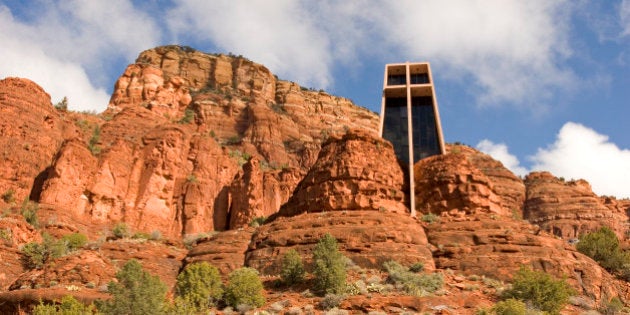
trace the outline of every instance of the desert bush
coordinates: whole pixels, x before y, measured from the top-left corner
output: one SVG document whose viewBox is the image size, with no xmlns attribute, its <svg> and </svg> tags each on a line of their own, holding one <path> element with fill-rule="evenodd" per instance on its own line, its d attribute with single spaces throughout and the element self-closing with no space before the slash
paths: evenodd
<svg viewBox="0 0 630 315">
<path fill-rule="evenodd" d="M 119 222 L 113 227 L 112 232 L 115 237 L 121 239 L 119 238 L 124 238 L 129 236 L 130 233 L 128 228 L 126 224 L 123 222 Z"/>
<path fill-rule="evenodd" d="M 427 213 L 429 214 L 424 214 L 421 218 L 422 221 L 424 222 L 431 223 L 439 221 L 440 217 L 435 214 L 431 213 Z"/>
<path fill-rule="evenodd" d="M 609 227 L 601 227 L 598 231 L 586 234 L 580 237 L 580 241 L 576 245 L 577 250 L 595 260 L 604 268 L 611 272 L 628 280 L 630 280 L 630 255 L 622 250 L 620 247 L 620 243 L 615 233 Z"/>
<path fill-rule="evenodd" d="M 259 217 L 257 217 L 251 220 L 251 221 L 249 224 L 249 226 L 254 227 L 258 227 L 262 225 L 263 225 L 267 218 L 263 216 Z"/>
<path fill-rule="evenodd" d="M 74 233 L 70 234 L 67 234 L 63 236 L 61 240 L 64 242 L 66 247 L 68 251 L 74 251 L 79 249 L 83 247 L 87 243 L 88 239 L 86 235 L 81 233 Z"/>
<path fill-rule="evenodd" d="M 295 249 L 291 249 L 285 253 L 282 259 L 281 272 L 281 278 L 283 282 L 288 285 L 293 285 L 293 284 L 302 282 L 304 280 L 305 272 L 301 257 Z"/>
<path fill-rule="evenodd" d="M 328 293 L 330 294 L 326 294 L 324 298 L 320 301 L 319 307 L 324 310 L 329 310 L 338 307 L 345 298 L 345 296 L 344 295 L 336 294 L 332 294 Z"/>
<path fill-rule="evenodd" d="M 624 309 L 624 305 L 622 301 L 617 297 L 614 297 L 604 305 L 602 307 L 599 311 L 601 312 L 601 314 L 607 315 L 611 315 L 618 314 Z"/>
<path fill-rule="evenodd" d="M 138 315 L 165 314 L 167 309 L 166 297 L 167 287 L 159 278 L 144 271 L 140 263 L 136 259 L 131 259 L 117 272 L 116 276 L 117 282 L 112 281 L 108 285 L 108 292 L 112 295 L 112 299 L 98 303 L 98 309 L 105 314 L 131 314 Z"/>
<path fill-rule="evenodd" d="M 574 294 L 574 290 L 568 285 L 565 279 L 558 280 L 543 272 L 535 271 L 523 265 L 514 276 L 511 288 L 503 292 L 502 299 L 516 299 L 530 303 L 535 307 L 543 311 L 549 312 L 551 314 L 558 314 L 568 301 L 570 296 Z"/>
<path fill-rule="evenodd" d="M 42 243 L 32 242 L 26 244 L 21 248 L 22 258 L 22 262 L 25 267 L 29 269 L 41 269 L 45 264 L 53 259 L 61 257 L 67 253 L 67 248 L 64 241 L 57 240 L 48 234 L 44 234 Z"/>
<path fill-rule="evenodd" d="M 409 271 L 417 273 L 418 272 L 420 272 L 424 270 L 424 264 L 419 262 L 413 264 L 409 267 Z"/>
<path fill-rule="evenodd" d="M 346 288 L 346 280 L 345 257 L 338 249 L 337 241 L 331 234 L 327 234 L 320 239 L 313 252 L 313 256 L 314 268 L 313 272 L 315 284 L 315 290 L 322 294 L 330 293 L 339 294 L 344 292 Z"/>
<path fill-rule="evenodd" d="M 409 294 L 420 296 L 435 292 L 443 286 L 443 279 L 441 274 L 424 274 L 420 275 L 408 270 L 407 268 L 394 261 L 387 261 L 383 265 L 388 274 L 388 281 L 395 284 L 399 288 Z"/>
<path fill-rule="evenodd" d="M 235 270 L 230 273 L 228 277 L 228 284 L 225 289 L 224 299 L 227 304 L 233 307 L 236 307 L 240 305 L 249 305 L 255 307 L 261 307 L 265 302 L 265 298 L 263 294 L 263 286 L 258 274 L 257 270 L 248 267 L 244 267 Z"/>
<path fill-rule="evenodd" d="M 1 197 L 4 202 L 7 203 L 11 203 L 15 202 L 15 192 L 13 189 L 9 189 L 3 193 Z"/>
<path fill-rule="evenodd" d="M 66 96 L 64 96 L 63 99 L 54 105 L 54 108 L 60 111 L 66 112 L 68 109 L 68 100 Z"/>
<path fill-rule="evenodd" d="M 96 125 L 93 130 L 92 135 L 88 142 L 88 148 L 93 155 L 97 155 L 101 152 L 101 148 L 97 145 L 100 140 L 100 126 Z"/>
<path fill-rule="evenodd" d="M 527 310 L 525 303 L 519 300 L 515 299 L 506 299 L 508 300 L 501 301 L 497 303 L 493 306 L 491 310 L 494 314 L 499 315 L 525 315 Z"/>
<path fill-rule="evenodd" d="M 184 116 L 177 122 L 180 124 L 189 124 L 194 121 L 195 116 L 195 112 L 191 109 L 186 109 L 184 113 Z"/>
<path fill-rule="evenodd" d="M 23 201 L 21 208 L 21 214 L 28 223 L 34 227 L 37 228 L 39 227 L 39 222 L 38 218 L 37 213 L 39 209 L 39 204 L 35 202 L 31 201 L 28 198 Z"/>
<path fill-rule="evenodd" d="M 206 262 L 200 262 L 188 265 L 177 277 L 176 288 L 178 295 L 187 301 L 191 302 L 196 309 L 201 309 L 216 305 L 215 303 L 221 299 L 223 292 L 222 283 L 218 269 Z"/>
<path fill-rule="evenodd" d="M 40 303 L 34 307 L 32 311 L 32 315 L 84 315 L 93 314 L 97 313 L 96 307 L 92 304 L 86 306 L 82 303 L 78 301 L 71 295 L 65 295 L 58 304 L 45 304 L 40 299 Z"/>
</svg>

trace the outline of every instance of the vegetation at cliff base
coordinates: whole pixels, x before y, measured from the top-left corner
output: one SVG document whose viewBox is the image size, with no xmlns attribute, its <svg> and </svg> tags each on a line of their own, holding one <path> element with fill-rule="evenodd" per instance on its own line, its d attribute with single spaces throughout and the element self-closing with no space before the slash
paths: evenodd
<svg viewBox="0 0 630 315">
<path fill-rule="evenodd" d="M 206 262 L 199 262 L 188 265 L 177 277 L 176 288 L 177 295 L 182 298 L 194 308 L 200 310 L 213 306 L 222 298 L 223 292 L 223 287 L 218 269 Z"/>
<path fill-rule="evenodd" d="M 109 300 L 98 303 L 98 309 L 105 314 L 127 314 L 142 315 L 165 314 L 168 306 L 166 300 L 167 287 L 159 278 L 144 271 L 140 263 L 134 259 L 130 259 L 116 275 L 117 282 L 112 281 L 108 285 L 108 291 L 113 297 Z"/>
<path fill-rule="evenodd" d="M 394 284 L 399 289 L 411 295 L 422 296 L 435 292 L 442 287 L 444 281 L 442 275 L 437 273 L 431 274 L 418 274 L 414 272 L 394 261 L 388 261 L 383 264 L 383 266 L 388 273 L 388 281 Z"/>
<path fill-rule="evenodd" d="M 321 294 L 331 293 L 338 294 L 343 293 L 346 288 L 346 279 L 347 275 L 345 267 L 345 257 L 338 249 L 337 241 L 331 234 L 327 234 L 320 239 L 313 252 L 314 271 L 313 269 L 315 290 Z"/>
<path fill-rule="evenodd" d="M 249 267 L 243 267 L 233 271 L 228 275 L 229 281 L 225 289 L 224 299 L 227 305 L 234 307 L 245 305 L 253 307 L 260 307 L 266 302 L 263 292 L 263 284 L 259 277 L 257 270 Z"/>
<path fill-rule="evenodd" d="M 87 305 L 87 306 L 82 303 L 78 301 L 71 295 L 66 295 L 58 303 L 50 304 L 46 304 L 40 300 L 40 303 L 34 307 L 32 311 L 32 315 L 80 315 L 97 314 L 97 310 L 93 304 Z"/>
<path fill-rule="evenodd" d="M 285 253 L 282 259 L 281 276 L 282 282 L 289 286 L 303 281 L 305 276 L 305 272 L 301 256 L 300 256 L 296 250 L 291 249 Z"/>
<path fill-rule="evenodd" d="M 627 281 L 630 280 L 630 254 L 621 249 L 619 240 L 614 232 L 609 227 L 601 227 L 598 231 L 586 234 L 581 236 L 579 241 L 576 246 L 578 251 L 590 257 L 599 263 L 604 268 L 610 272 L 619 276 Z"/>
<path fill-rule="evenodd" d="M 504 300 L 515 299 L 528 303 L 540 310 L 553 314 L 559 314 L 560 311 L 568 301 L 570 296 L 575 292 L 564 279 L 556 279 L 546 273 L 539 271 L 535 271 L 523 265 L 514 276 L 512 286 L 501 295 Z"/>
</svg>

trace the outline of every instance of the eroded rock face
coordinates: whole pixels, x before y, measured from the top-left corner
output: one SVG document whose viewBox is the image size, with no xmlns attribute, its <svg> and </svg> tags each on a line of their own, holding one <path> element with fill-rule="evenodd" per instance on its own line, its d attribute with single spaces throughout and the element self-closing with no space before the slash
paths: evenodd
<svg viewBox="0 0 630 315">
<path fill-rule="evenodd" d="M 470 217 L 464 221 L 453 221 L 443 220 L 442 222 L 429 224 L 427 230 L 428 241 L 437 248 L 433 253 L 436 268 L 443 269 L 449 268 L 467 275 L 483 275 L 501 280 L 508 281 L 522 264 L 537 270 L 541 270 L 560 278 L 564 276 L 568 277 L 569 283 L 582 294 L 593 298 L 595 302 L 606 301 L 614 296 L 623 296 L 626 285 L 609 274 L 593 260 L 580 253 L 566 241 L 557 239 L 526 222 L 507 218 L 498 219 L 487 216 Z"/>
<path fill-rule="evenodd" d="M 469 214 L 475 212 L 485 212 L 505 216 L 520 215 L 525 193 L 524 185 L 521 180 L 506 169 L 498 162 L 486 155 L 465 146 L 450 146 L 449 153 L 421 160 L 414 166 L 416 209 L 422 213 L 452 213 Z"/>
<path fill-rule="evenodd" d="M 403 173 L 397 161 L 390 143 L 369 133 L 351 130 L 341 138 L 332 138 L 325 144 L 320 152 L 318 159 L 309 172 L 300 183 L 289 200 L 279 211 L 279 216 L 291 216 L 307 212 L 316 212 L 350 210 L 374 210 L 383 212 L 410 213 L 404 204 L 403 181 Z"/>
<path fill-rule="evenodd" d="M 63 140 L 64 132 L 64 122 L 53 107 L 49 95 L 39 86 L 28 79 L 14 78 L 6 78 L 0 81 L 0 149 L 0 193 L 4 193 L 10 190 L 14 192 L 13 196 L 15 200 L 21 201 L 30 196 L 34 187 L 38 190 L 41 183 L 39 175 L 47 168 L 58 150 Z M 0 199 L 0 204 L 5 204 L 4 200 Z"/>
<path fill-rule="evenodd" d="M 192 248 L 188 253 L 185 260 L 186 264 L 202 261 L 206 261 L 219 269 L 220 273 L 225 277 L 232 271 L 245 265 L 245 254 L 250 243 L 254 228 L 249 227 L 247 228 L 239 229 L 220 232 L 200 239 L 195 241 Z"/>
<path fill-rule="evenodd" d="M 362 267 L 381 269 L 383 263 L 390 260 L 395 260 L 407 266 L 417 262 L 424 263 L 426 270 L 434 270 L 434 265 L 423 228 L 418 221 L 407 214 L 384 211 L 333 211 L 318 213 L 307 213 L 291 217 L 281 217 L 258 228 L 251 241 L 246 260 L 247 265 L 256 268 L 264 274 L 279 274 L 281 265 L 282 256 L 290 249 L 295 249 L 302 257 L 306 266 L 310 267 L 312 260 L 312 251 L 317 243 L 325 234 L 329 233 L 338 240 L 339 249 L 356 264 Z"/>
<path fill-rule="evenodd" d="M 625 239 L 626 235 L 628 215 L 623 206 L 617 207 L 617 203 L 613 204 L 612 199 L 607 203 L 592 192 L 590 185 L 584 180 L 571 181 L 567 182 L 554 176 L 547 172 L 534 172 L 527 176 L 525 182 L 527 186 L 527 198 L 525 205 L 524 218 L 530 222 L 555 235 L 565 238 L 576 238 L 584 234 L 597 230 L 604 225 L 614 230 L 620 239 Z"/>
</svg>

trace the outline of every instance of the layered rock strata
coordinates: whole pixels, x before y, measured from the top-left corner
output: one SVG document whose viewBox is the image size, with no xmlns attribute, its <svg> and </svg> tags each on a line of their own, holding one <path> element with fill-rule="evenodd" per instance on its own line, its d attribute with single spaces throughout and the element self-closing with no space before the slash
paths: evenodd
<svg viewBox="0 0 630 315">
<path fill-rule="evenodd" d="M 576 238 L 605 226 L 613 229 L 621 240 L 626 239 L 626 232 L 629 228 L 627 221 L 629 216 L 623 206 L 618 207 L 611 199 L 607 202 L 593 193 L 589 183 L 583 180 L 566 181 L 558 178 L 547 172 L 535 172 L 528 175 L 525 180 L 527 187 L 527 198 L 525 205 L 524 218 L 530 222 L 555 235 L 565 238 Z"/>
</svg>

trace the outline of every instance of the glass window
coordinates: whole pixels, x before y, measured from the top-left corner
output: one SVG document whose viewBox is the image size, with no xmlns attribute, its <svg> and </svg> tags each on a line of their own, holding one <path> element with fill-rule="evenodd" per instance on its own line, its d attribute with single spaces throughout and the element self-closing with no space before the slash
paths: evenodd
<svg viewBox="0 0 630 315">
<path fill-rule="evenodd" d="M 389 75 L 388 78 L 387 85 L 405 85 L 406 83 L 406 75 L 402 74 L 404 75 Z"/>
<path fill-rule="evenodd" d="M 422 74 L 411 74 L 410 76 L 411 84 L 425 84 L 430 83 L 429 80 L 428 74 L 424 73 L 420 73 Z"/>
<path fill-rule="evenodd" d="M 385 111 L 383 126 L 383 138 L 389 141 L 393 144 L 396 155 L 402 162 L 407 163 L 409 162 L 409 149 L 408 128 L 406 98 L 386 98 Z"/>
<path fill-rule="evenodd" d="M 416 162 L 421 159 L 434 155 L 440 154 L 439 142 L 435 120 L 435 113 L 433 107 L 433 102 L 432 97 L 412 97 L 412 126 L 414 160 Z"/>
</svg>

